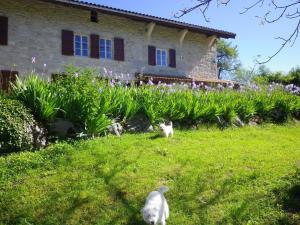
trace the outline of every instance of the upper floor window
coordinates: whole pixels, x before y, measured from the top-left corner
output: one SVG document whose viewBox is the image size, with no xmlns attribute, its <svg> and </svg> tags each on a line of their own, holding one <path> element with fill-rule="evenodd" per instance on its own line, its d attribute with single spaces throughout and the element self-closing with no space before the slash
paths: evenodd
<svg viewBox="0 0 300 225">
<path fill-rule="evenodd" d="M 88 48 L 88 38 L 89 37 L 80 35 L 76 35 L 74 36 L 75 42 L 74 40 L 75 46 L 75 55 L 78 56 L 83 56 L 87 57 L 89 53 Z"/>
<path fill-rule="evenodd" d="M 98 13 L 97 12 L 92 10 L 91 13 L 91 22 L 96 22 L 97 24 L 98 20 Z"/>
<path fill-rule="evenodd" d="M 156 49 L 156 65 L 163 66 L 167 66 L 168 62 L 167 54 L 167 50 L 163 49 Z"/>
<path fill-rule="evenodd" d="M 111 40 L 101 39 L 100 40 L 100 58 L 112 59 L 112 42 Z"/>
</svg>

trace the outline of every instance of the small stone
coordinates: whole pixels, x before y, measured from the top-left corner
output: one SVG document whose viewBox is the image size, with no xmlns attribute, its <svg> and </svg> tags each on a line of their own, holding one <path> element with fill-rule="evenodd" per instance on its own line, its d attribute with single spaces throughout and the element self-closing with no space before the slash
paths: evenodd
<svg viewBox="0 0 300 225">
<path fill-rule="evenodd" d="M 116 122 L 114 123 L 110 126 L 109 127 L 109 131 L 110 133 L 118 136 L 119 138 L 124 131 L 122 125 L 119 123 Z"/>
<path fill-rule="evenodd" d="M 233 122 L 234 125 L 238 127 L 244 127 L 245 125 L 243 121 L 237 116 Z"/>
</svg>

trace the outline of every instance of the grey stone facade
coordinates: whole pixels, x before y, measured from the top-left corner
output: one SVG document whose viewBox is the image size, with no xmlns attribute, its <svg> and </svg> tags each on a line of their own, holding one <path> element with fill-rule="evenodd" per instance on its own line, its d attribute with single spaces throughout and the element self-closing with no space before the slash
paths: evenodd
<svg viewBox="0 0 300 225">
<path fill-rule="evenodd" d="M 65 65 L 72 64 L 79 67 L 91 67 L 103 74 L 105 69 L 115 76 L 123 76 L 123 79 L 133 79 L 137 72 L 166 75 L 188 76 L 198 79 L 217 79 L 216 50 L 216 45 L 211 41 L 211 37 L 198 33 L 188 32 L 181 46 L 180 43 L 180 37 L 183 30 L 156 25 L 149 40 L 147 36 L 147 29 L 148 23 L 136 21 L 127 18 L 104 14 L 99 13 L 99 23 L 94 23 L 90 22 L 90 11 L 82 9 L 63 6 L 36 0 L 0 0 L 0 15 L 8 17 L 8 46 L 0 46 L 0 70 L 15 70 L 24 75 L 34 70 L 47 78 L 53 73 L 64 71 Z M 95 59 L 89 57 L 65 56 L 61 55 L 61 32 L 63 29 L 72 30 L 76 34 L 86 35 L 95 34 L 99 34 L 101 38 L 112 39 L 115 37 L 123 38 L 125 42 L 125 61 L 123 62 L 113 60 Z M 156 66 L 148 66 L 148 45 L 152 45 L 158 48 L 169 49 L 176 49 L 176 68 Z M 32 64 L 32 56 L 37 60 Z"/>
</svg>

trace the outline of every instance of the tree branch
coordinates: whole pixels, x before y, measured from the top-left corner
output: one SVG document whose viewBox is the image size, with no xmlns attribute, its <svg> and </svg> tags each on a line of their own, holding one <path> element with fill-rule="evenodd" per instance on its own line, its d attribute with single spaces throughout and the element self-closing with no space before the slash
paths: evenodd
<svg viewBox="0 0 300 225">
<path fill-rule="evenodd" d="M 300 24 L 300 18 L 298 22 L 298 23 L 292 34 L 286 39 L 281 37 L 279 37 L 275 38 L 283 41 L 283 44 L 282 42 L 281 46 L 273 55 L 268 57 L 268 59 L 264 61 L 260 61 L 256 60 L 256 63 L 259 64 L 264 64 L 271 61 L 276 55 L 278 55 L 287 44 L 292 42 L 291 46 L 293 46 L 295 43 L 297 39 L 299 34 Z"/>
<path fill-rule="evenodd" d="M 283 41 L 280 48 L 271 56 L 269 56 L 267 60 L 260 62 L 257 60 L 255 61 L 259 64 L 263 64 L 269 62 L 285 48 L 290 42 L 292 47 L 298 39 L 300 27 L 300 0 L 290 0 L 289 3 L 283 4 L 282 2 L 280 5 L 277 3 L 279 0 L 255 0 L 250 6 L 244 8 L 244 10 L 239 14 L 244 14 L 253 9 L 257 7 L 261 7 L 265 6 L 270 9 L 261 17 L 257 16 L 259 18 L 261 18 L 263 23 L 275 23 L 281 20 L 286 19 L 290 21 L 295 21 L 296 26 L 295 27 L 291 34 L 289 34 L 288 38 L 279 37 L 275 38 Z M 232 0 L 197 0 L 198 4 L 195 5 L 189 8 L 186 8 L 175 15 L 176 18 L 180 18 L 187 14 L 199 9 L 203 16 L 206 22 L 210 22 L 207 17 L 206 14 L 211 4 L 215 1 L 219 4 L 226 5 Z"/>
</svg>

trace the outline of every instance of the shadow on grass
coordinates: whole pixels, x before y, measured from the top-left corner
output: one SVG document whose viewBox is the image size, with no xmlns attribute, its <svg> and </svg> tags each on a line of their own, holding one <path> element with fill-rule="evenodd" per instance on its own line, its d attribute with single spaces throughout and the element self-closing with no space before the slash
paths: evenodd
<svg viewBox="0 0 300 225">
<path fill-rule="evenodd" d="M 300 170 L 298 170 L 295 174 L 294 176 L 290 177 L 287 178 L 289 182 L 290 183 L 286 186 L 280 189 L 275 190 L 274 192 L 277 197 L 277 202 L 282 208 L 284 212 L 284 215 L 280 218 L 278 220 L 278 224 L 285 225 L 299 225 L 300 223 Z"/>
<path fill-rule="evenodd" d="M 114 156 L 117 158 L 125 158 L 119 164 L 117 159 L 114 167 L 113 164 L 108 171 L 97 165 L 104 163 L 105 159 L 101 158 L 90 168 L 85 168 L 81 171 L 77 171 L 78 176 L 70 177 L 57 186 L 61 189 L 51 188 L 50 186 L 42 205 L 39 205 L 40 209 L 39 213 L 32 218 L 33 224 L 48 224 L 50 220 L 55 224 L 80 224 L 78 218 L 88 224 L 103 224 L 98 222 L 103 220 L 103 215 L 107 213 L 110 214 L 109 218 L 105 217 L 105 224 L 110 225 L 124 224 L 133 225 L 139 225 L 143 224 L 139 206 L 143 204 L 144 199 L 134 199 L 134 201 L 128 199 L 128 195 L 133 193 L 127 193 L 121 186 L 119 180 L 119 175 L 125 172 L 127 168 L 138 161 L 142 153 L 133 159 L 127 160 L 123 153 L 117 154 Z M 101 202 L 96 202 L 93 196 L 97 194 L 97 190 L 94 188 L 90 189 L 86 188 L 90 182 L 96 178 L 103 178 L 105 191 L 109 194 L 110 204 L 106 205 Z M 81 176 L 80 172 L 85 173 L 94 173 L 91 181 L 90 180 L 81 181 L 77 179 L 85 179 L 85 175 Z M 24 215 L 18 216 L 22 219 L 31 217 L 31 212 L 24 212 Z M 12 222 L 16 220 L 15 224 L 19 224 L 20 219 L 17 217 L 15 218 L 10 218 Z M 73 168 L 65 168 L 69 170 Z M 11 225 L 15 223 L 7 223 Z M 39 223 L 37 221 L 40 219 Z"/>
<path fill-rule="evenodd" d="M 140 213 L 140 209 L 135 206 L 127 199 L 127 194 L 129 193 L 124 192 L 122 188 L 118 187 L 118 185 L 114 183 L 113 179 L 116 175 L 121 173 L 129 166 L 137 162 L 141 157 L 141 152 L 138 157 L 136 159 L 129 161 L 125 161 L 122 163 L 118 163 L 116 167 L 115 167 L 107 173 L 106 174 L 103 170 L 98 171 L 98 175 L 104 178 L 105 183 L 107 188 L 107 191 L 112 194 L 110 194 L 110 197 L 114 202 L 121 203 L 126 210 L 126 215 L 122 214 L 118 216 L 116 216 L 110 219 L 110 221 L 107 221 L 106 225 L 111 225 L 120 224 L 120 220 L 123 220 L 125 216 L 127 219 L 127 223 L 125 224 L 132 225 L 139 225 L 143 224 Z M 142 202 L 142 200 L 137 200 L 137 202 Z"/>
<path fill-rule="evenodd" d="M 180 178 L 176 181 L 177 185 L 171 194 L 175 193 L 177 194 L 169 199 L 181 199 L 177 203 L 181 204 L 174 207 L 181 210 L 178 213 L 190 216 L 190 217 L 197 216 L 201 222 L 201 224 L 210 224 L 210 219 L 207 212 L 210 208 L 219 203 L 221 199 L 222 199 L 232 191 L 232 179 L 225 179 L 219 187 L 213 190 L 207 187 L 208 179 L 200 175 L 195 181 L 189 180 L 184 179 L 186 178 Z M 209 196 L 205 195 L 209 189 L 211 191 Z M 188 187 L 196 187 L 194 188 L 186 188 Z M 170 203 L 172 208 L 172 200 Z"/>
<path fill-rule="evenodd" d="M 157 134 L 148 138 L 151 140 L 156 140 L 154 139 L 164 138 L 159 134 Z"/>
<path fill-rule="evenodd" d="M 283 202 L 283 207 L 285 211 L 293 213 L 299 213 L 300 211 L 300 184 L 297 184 L 293 186 L 287 191 L 286 197 Z"/>
</svg>

